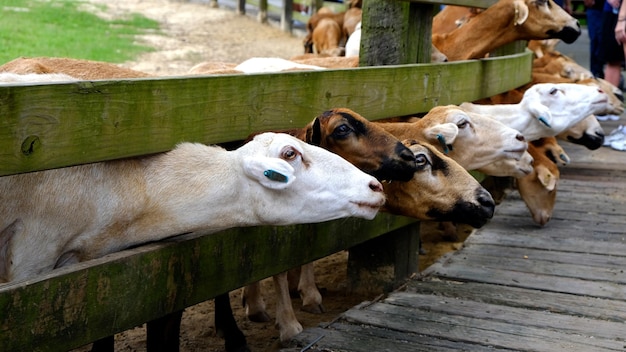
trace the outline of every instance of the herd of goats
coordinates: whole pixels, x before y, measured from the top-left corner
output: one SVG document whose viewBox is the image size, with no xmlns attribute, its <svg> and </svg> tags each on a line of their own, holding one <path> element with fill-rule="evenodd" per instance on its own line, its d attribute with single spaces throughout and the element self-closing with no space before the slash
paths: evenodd
<svg viewBox="0 0 626 352">
<path fill-rule="evenodd" d="M 577 21 L 550 0 L 501 0 L 484 11 L 448 5 L 433 18 L 433 61 L 480 59 L 498 47 L 517 40 L 526 40 L 535 55 L 531 82 L 517 89 L 475 102 L 436 107 L 423 116 L 372 121 L 347 108 L 335 108 L 322 113 L 301 129 L 257 133 L 236 150 L 185 142 L 169 152 L 150 156 L 0 177 L 0 283 L 25 279 L 66 265 L 91 259 L 134 246 L 168 237 L 173 233 L 214 232 L 231 227 L 319 222 L 350 216 L 371 219 L 380 211 L 446 223 L 447 232 L 455 232 L 454 223 L 464 223 L 480 228 L 492 217 L 499 198 L 489 193 L 467 170 L 476 170 L 486 175 L 512 178 L 535 223 L 543 226 L 550 220 L 556 197 L 560 166 L 571 161 L 559 143 L 578 143 L 592 150 L 603 146 L 604 134 L 596 116 L 623 114 L 622 92 L 555 50 L 555 39 L 571 43 L 582 33 Z M 357 0 L 342 14 L 321 9 L 308 23 L 304 55 L 292 59 L 256 58 L 239 64 L 203 63 L 190 69 L 189 74 L 213 74 L 358 67 L 361 8 Z M 152 75 L 107 63 L 67 58 L 19 58 L 0 66 L 0 82 L 48 82 L 147 77 Z M 246 340 L 233 321 L 227 294 L 216 298 L 216 328 L 224 333 L 227 351 L 246 351 Z M 284 292 L 277 294 L 276 320 L 283 343 L 303 330 Z M 311 264 L 302 266 L 299 287 L 304 310 L 315 313 L 322 307 Z M 269 321 L 258 282 L 244 289 L 247 316 L 254 321 Z M 285 272 L 273 277 L 278 291 L 289 290 Z M 110 337 L 94 343 L 93 350 L 112 350 Z M 178 335 L 168 340 L 177 351 Z"/>
</svg>

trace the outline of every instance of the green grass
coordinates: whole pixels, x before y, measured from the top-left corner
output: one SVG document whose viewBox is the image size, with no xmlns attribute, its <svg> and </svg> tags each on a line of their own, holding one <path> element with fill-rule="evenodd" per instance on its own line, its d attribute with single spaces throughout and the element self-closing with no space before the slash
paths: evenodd
<svg viewBox="0 0 626 352">
<path fill-rule="evenodd" d="M 78 10 L 83 3 L 79 0 L 1 0 L 0 5 L 0 65 L 21 56 L 69 57 L 119 63 L 133 59 L 140 53 L 152 50 L 151 48 L 135 43 L 134 35 L 150 32 L 158 32 L 159 26 L 157 22 L 136 14 L 120 20 L 107 21 L 89 12 Z"/>
</svg>

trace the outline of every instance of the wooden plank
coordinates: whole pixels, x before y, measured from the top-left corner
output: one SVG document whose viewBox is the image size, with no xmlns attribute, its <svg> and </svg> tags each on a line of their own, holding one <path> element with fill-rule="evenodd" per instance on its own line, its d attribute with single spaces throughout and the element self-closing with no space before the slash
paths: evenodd
<svg viewBox="0 0 626 352">
<path fill-rule="evenodd" d="M 446 351 L 452 352 L 461 351 L 484 352 L 493 351 L 493 348 L 460 341 L 452 341 L 423 335 L 404 332 L 400 332 L 368 325 L 358 325 L 336 322 L 326 328 L 317 328 L 307 329 L 295 337 L 289 346 L 298 346 L 298 349 L 281 349 L 281 352 L 296 351 L 302 351 L 301 348 L 323 336 L 314 346 L 312 351 L 360 351 L 364 352 L 379 351 L 399 351 L 421 352 Z M 500 349 L 497 351 L 513 351 L 509 349 Z"/>
<path fill-rule="evenodd" d="M 566 315 L 578 316 L 622 323 L 626 322 L 626 302 L 600 298 L 528 289 L 506 286 L 473 282 L 443 281 L 435 279 L 426 278 L 423 280 L 410 280 L 404 288 L 408 292 L 438 295 L 444 297 L 457 298 L 507 306 L 523 308 L 540 311 L 544 311 Z"/>
<path fill-rule="evenodd" d="M 397 331 L 425 335 L 455 341 L 459 341 L 497 348 L 507 348 L 522 351 L 586 351 L 602 348 L 607 351 L 623 351 L 623 341 L 591 337 L 554 331 L 535 327 L 485 319 L 459 316 L 450 316 L 412 308 L 381 303 L 376 303 L 364 309 L 352 309 L 343 314 L 342 318 L 353 324 L 359 324 L 370 325 Z"/>
<path fill-rule="evenodd" d="M 534 258 L 512 257 L 509 256 L 508 247 L 503 247 L 499 246 L 500 251 L 500 255 L 494 256 L 482 255 L 481 246 L 472 245 L 468 247 L 463 256 L 457 256 L 454 258 L 453 265 L 457 266 L 481 268 L 487 271 L 491 269 L 498 270 L 508 270 L 510 277 L 515 277 L 521 273 L 534 274 L 546 276 L 548 280 L 556 281 L 562 278 L 570 278 L 583 280 L 591 284 L 595 282 L 599 285 L 614 285 L 617 287 L 624 285 L 623 291 L 626 291 L 626 274 L 623 269 L 625 267 L 608 267 L 588 266 L 583 261 L 577 264 L 569 263 L 562 263 Z M 553 256 L 558 257 L 559 252 L 553 252 Z M 626 262 L 626 257 L 622 257 L 621 262 Z"/>
<path fill-rule="evenodd" d="M 427 64 L 272 74 L 231 75 L 204 77 L 181 77 L 111 81 L 86 81 L 66 84 L 2 86 L 0 92 L 0 175 L 4 175 L 153 153 L 168 150 L 181 141 L 195 141 L 211 144 L 241 140 L 253 132 L 303 126 L 324 110 L 335 107 L 350 107 L 372 120 L 386 117 L 408 115 L 426 111 L 437 105 L 454 104 L 496 94 L 527 82 L 530 76 L 530 54 L 510 55 L 506 60 L 490 59 L 441 64 Z M 477 87 L 476 78 L 482 77 Z"/>
<path fill-rule="evenodd" d="M 531 248 L 507 247 L 489 244 L 473 245 L 467 244 L 463 250 L 463 257 L 481 258 L 486 257 L 501 258 L 501 257 L 531 260 L 557 264 L 580 265 L 609 270 L 618 270 L 617 275 L 623 275 L 623 269 L 626 268 L 626 253 L 619 256 L 615 256 L 603 254 L 598 254 L 575 252 L 569 252 Z"/>
<path fill-rule="evenodd" d="M 468 266 L 467 263 L 457 263 L 453 260 L 437 262 L 422 272 L 425 275 L 462 281 L 470 281 L 503 285 L 554 292 L 567 293 L 579 295 L 587 295 L 602 298 L 621 300 L 626 300 L 626 286 L 615 283 L 606 281 L 590 281 L 576 278 L 558 277 L 558 281 L 553 275 L 546 275 L 539 273 L 513 272 L 508 268 L 501 269 L 487 268 L 480 266 Z"/>
<path fill-rule="evenodd" d="M 412 223 L 414 219 L 381 214 L 372 221 L 350 218 L 318 224 L 297 226 L 240 228 L 200 237 L 190 238 L 184 236 L 167 241 L 113 254 L 106 257 L 56 270 L 49 274 L 29 280 L 6 284 L 0 287 L 0 344 L 6 351 L 50 351 L 67 350 L 84 345 L 92 341 L 133 327 L 211 298 L 216 295 L 355 245 L 378 235 Z"/>
<path fill-rule="evenodd" d="M 459 298 L 444 298 L 437 296 L 403 292 L 394 292 L 383 302 L 406 308 L 417 310 L 417 314 L 422 311 L 449 316 L 455 316 L 493 321 L 522 326 L 561 332 L 570 335 L 588 336 L 591 332 L 594 339 L 618 340 L 623 337 L 624 327 L 623 322 L 614 322 L 560 314 L 547 311 L 532 310 L 524 308 L 481 302 Z M 592 331 L 588 328 L 593 325 Z"/>
</svg>

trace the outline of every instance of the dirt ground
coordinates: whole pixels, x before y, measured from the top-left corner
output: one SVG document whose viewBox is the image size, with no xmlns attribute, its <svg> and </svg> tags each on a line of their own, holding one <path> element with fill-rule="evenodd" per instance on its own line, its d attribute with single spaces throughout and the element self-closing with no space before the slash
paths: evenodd
<svg viewBox="0 0 626 352">
<path fill-rule="evenodd" d="M 264 26 L 250 16 L 242 16 L 229 9 L 221 8 L 212 8 L 205 4 L 159 0 L 88 0 L 93 6 L 85 5 L 86 9 L 107 18 L 126 16 L 131 13 L 140 13 L 161 23 L 162 33 L 141 36 L 138 41 L 156 48 L 153 52 L 142 55 L 132 62 L 126 62 L 123 66 L 137 70 L 165 76 L 185 74 L 195 64 L 206 61 L 239 63 L 251 57 L 273 57 L 288 58 L 303 53 L 302 34 L 292 35 L 282 32 L 274 22 Z M 365 300 L 370 300 L 377 296 L 376 292 L 369 296 L 360 296 L 346 293 L 347 280 L 346 271 L 347 252 L 343 251 L 316 262 L 316 277 L 323 296 L 326 313 L 317 315 L 299 311 L 300 299 L 294 299 L 293 303 L 299 320 L 305 328 L 330 321 L 349 308 Z M 223 351 L 223 340 L 215 335 L 213 323 L 213 302 L 205 302 L 189 308 L 184 312 L 181 333 L 181 351 Z M 240 291 L 231 293 L 231 299 L 238 324 L 247 337 L 252 352 L 274 351 L 279 347 L 278 334 L 273 323 L 253 323 L 246 319 L 241 303 Z M 462 242 L 443 242 L 435 224 L 423 223 L 422 237 L 427 255 L 420 257 L 420 271 L 444 253 L 460 248 Z M 145 351 L 145 329 L 143 326 L 116 335 L 116 351 Z M 263 281 L 268 312 L 273 317 L 274 312 L 273 291 L 271 278 Z M 461 238 L 467 237 L 468 231 L 462 229 Z M 89 351 L 88 345 L 76 351 Z"/>
</svg>

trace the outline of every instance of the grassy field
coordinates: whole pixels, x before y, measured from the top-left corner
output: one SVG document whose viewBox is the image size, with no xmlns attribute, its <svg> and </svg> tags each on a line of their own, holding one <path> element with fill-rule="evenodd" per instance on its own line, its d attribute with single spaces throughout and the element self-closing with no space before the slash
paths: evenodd
<svg viewBox="0 0 626 352">
<path fill-rule="evenodd" d="M 132 59 L 140 53 L 151 50 L 151 48 L 137 44 L 134 39 L 134 35 L 149 32 L 158 32 L 159 26 L 157 22 L 137 14 L 121 20 L 108 21 L 80 9 L 85 3 L 79 0 L 56 0 L 52 1 L 32 0 L 1 0 L 0 5 L 0 64 L 21 56 L 41 56 L 70 57 L 112 62 L 122 62 Z"/>
</svg>

